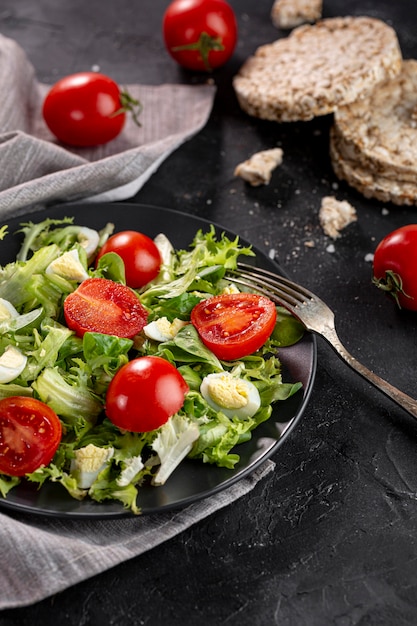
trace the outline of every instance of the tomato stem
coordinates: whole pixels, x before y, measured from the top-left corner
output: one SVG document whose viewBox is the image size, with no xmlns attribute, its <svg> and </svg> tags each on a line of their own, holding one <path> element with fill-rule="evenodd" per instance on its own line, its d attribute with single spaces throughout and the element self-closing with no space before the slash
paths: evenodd
<svg viewBox="0 0 417 626">
<path fill-rule="evenodd" d="M 171 51 L 175 52 L 185 50 L 195 50 L 200 52 L 202 59 L 207 71 L 211 72 L 212 70 L 208 60 L 210 51 L 224 51 L 224 46 L 220 37 L 214 37 L 203 31 L 200 35 L 199 39 L 196 42 L 179 46 L 173 47 Z"/>
<path fill-rule="evenodd" d="M 404 291 L 403 286 L 403 282 L 401 276 L 397 273 L 391 270 L 386 270 L 384 277 L 378 279 L 374 277 L 373 282 L 378 288 L 390 294 L 394 299 L 399 308 L 402 309 L 399 300 L 399 294 L 400 294 L 407 298 L 413 298 Z"/>
<path fill-rule="evenodd" d="M 138 118 L 141 113 L 143 109 L 142 103 L 138 100 L 132 97 L 127 90 L 120 92 L 120 101 L 121 107 L 109 117 L 114 117 L 121 114 L 130 112 L 134 121 L 137 126 L 141 127 L 141 124 Z"/>
</svg>

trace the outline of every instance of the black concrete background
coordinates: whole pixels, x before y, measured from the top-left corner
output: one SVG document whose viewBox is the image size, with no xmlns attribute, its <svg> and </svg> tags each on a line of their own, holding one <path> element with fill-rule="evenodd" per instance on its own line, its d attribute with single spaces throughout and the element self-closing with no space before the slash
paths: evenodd
<svg viewBox="0 0 417 626">
<path fill-rule="evenodd" d="M 0 626 L 25 626 L 36 624 L 123 626 L 127 624 L 293 626 L 396 626 L 417 624 L 417 427 L 412 419 L 346 367 L 320 339 L 316 383 L 305 417 L 275 457 L 276 470 L 249 495 L 154 550 L 35 605 L 0 613 Z M 384 235 L 403 224 L 417 222 L 416 208 L 399 207 L 366 199 L 336 179 L 329 163 L 328 138 L 331 116 L 304 123 L 278 124 L 251 119 L 239 109 L 230 81 L 245 58 L 259 46 L 284 35 L 270 23 L 271 0 L 231 0 L 239 22 L 239 42 L 232 60 L 213 77 L 219 89 L 208 126 L 166 160 L 132 201 L 177 209 L 215 221 L 240 234 L 267 253 L 276 252 L 277 259 L 292 277 L 318 293 L 335 310 L 338 332 L 350 351 L 369 367 L 411 395 L 417 396 L 417 315 L 397 310 L 371 283 L 371 264 L 367 258 Z M 18 40 L 29 56 L 41 81 L 52 83 L 63 75 L 97 66 L 120 83 L 200 82 L 201 77 L 181 70 L 166 54 L 161 35 L 161 19 L 168 2 L 161 0 L 34 0 L 0 0 L 0 33 Z M 417 57 L 416 0 L 324 0 L 324 16 L 366 15 L 384 19 L 397 30 L 404 58 Z M 233 176 L 234 167 L 257 150 L 282 146 L 285 160 L 267 187 L 252 188 Z M 318 208 L 323 194 L 349 200 L 357 209 L 358 221 L 346 229 L 332 252 L 318 222 Z"/>
</svg>

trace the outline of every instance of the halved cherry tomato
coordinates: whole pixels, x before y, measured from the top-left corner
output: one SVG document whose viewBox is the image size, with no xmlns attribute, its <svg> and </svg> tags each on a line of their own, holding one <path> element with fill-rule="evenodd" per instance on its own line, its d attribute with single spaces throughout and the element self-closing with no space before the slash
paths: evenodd
<svg viewBox="0 0 417 626">
<path fill-rule="evenodd" d="M 148 432 L 161 426 L 183 406 L 185 395 L 189 389 L 184 379 L 175 367 L 163 358 L 156 356 L 145 356 L 134 359 L 120 368 L 110 383 L 106 396 L 105 411 L 109 419 L 119 428 L 134 432 Z"/>
<path fill-rule="evenodd" d="M 140 332 L 146 324 L 148 313 L 141 303 L 138 297 L 129 287 L 104 278 L 91 278 L 82 282 L 79 287 L 66 298 L 63 305 L 65 318 L 68 327 L 81 337 L 87 332 L 94 332 L 126 338 L 131 338 Z"/>
<path fill-rule="evenodd" d="M 170 55 L 182 66 L 189 69 L 206 72 L 223 65 L 232 55 L 236 45 L 238 34 L 235 14 L 231 6 L 224 0 L 175 0 L 168 6 L 163 19 L 163 34 L 166 47 Z"/>
<path fill-rule="evenodd" d="M 417 312 L 417 276 L 416 272 L 417 262 L 417 224 L 408 224 L 393 231 L 382 239 L 375 250 L 373 262 L 373 281 L 375 285 L 392 296 L 399 306 Z"/>
<path fill-rule="evenodd" d="M 121 132 L 125 123 L 127 111 L 131 111 L 136 122 L 142 105 L 127 93 L 120 90 L 118 85 L 108 76 L 95 72 L 81 72 L 63 77 L 53 85 L 45 98 L 42 111 L 45 122 L 51 131 L 61 142 L 71 145 L 80 147 L 101 145 L 115 139 Z"/>
<path fill-rule="evenodd" d="M 126 230 L 112 235 L 104 244 L 97 255 L 96 262 L 105 254 L 111 252 L 117 253 L 124 260 L 126 282 L 128 286 L 135 288 L 139 288 L 145 285 L 155 278 L 159 272 L 161 264 L 161 257 L 158 248 L 152 239 L 146 235 L 136 231 Z"/>
<path fill-rule="evenodd" d="M 42 466 L 50 463 L 60 443 L 62 434 L 62 428 L 60 420 L 53 410 L 41 401 L 28 397 L 14 396 L 0 399 L 0 473 L 12 476 L 23 476 L 36 470 Z"/>
<path fill-rule="evenodd" d="M 270 299 L 256 294 L 240 293 L 215 296 L 202 301 L 194 307 L 191 313 L 191 321 L 197 330 L 202 341 L 220 360 L 234 360 L 247 356 L 262 347 L 273 331 L 276 320 L 276 307 Z"/>
</svg>

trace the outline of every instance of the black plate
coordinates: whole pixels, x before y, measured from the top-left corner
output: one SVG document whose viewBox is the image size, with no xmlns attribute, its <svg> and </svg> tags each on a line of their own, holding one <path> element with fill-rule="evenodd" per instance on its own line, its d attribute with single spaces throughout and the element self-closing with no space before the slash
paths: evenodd
<svg viewBox="0 0 417 626">
<path fill-rule="evenodd" d="M 209 496 L 226 488 L 255 470 L 264 461 L 277 451 L 303 414 L 313 386 L 316 367 L 316 341 L 308 332 L 297 345 L 280 350 L 280 359 L 283 366 L 283 381 L 301 381 L 304 388 L 288 400 L 277 405 L 270 419 L 255 430 L 250 441 L 239 446 L 237 450 L 241 458 L 233 470 L 226 469 L 186 459 L 169 478 L 166 485 L 159 487 L 145 486 L 139 490 L 138 504 L 144 514 L 180 507 Z M 115 223 L 115 230 L 133 229 L 141 231 L 152 237 L 163 231 L 176 248 L 187 248 L 198 229 L 209 230 L 210 222 L 187 214 L 152 206 L 124 203 L 76 204 L 52 208 L 8 221 L 9 233 L 15 233 L 23 221 L 39 222 L 47 217 L 60 218 L 67 216 L 75 217 L 74 223 L 100 229 L 108 222 Z M 132 515 L 117 502 L 96 503 L 88 499 L 80 502 L 70 497 L 64 488 L 58 484 L 47 483 L 40 490 L 34 485 L 24 481 L 8 493 L 6 500 L 0 498 L 0 506 L 29 513 L 65 517 L 83 517 L 108 518 Z M 9 235 L 0 245 L 0 264 L 3 265 L 15 259 L 22 240 Z M 283 274 L 282 268 L 255 248 L 256 257 L 244 258 L 246 262 Z M 225 232 L 230 238 L 237 236 L 216 224 L 217 232 Z M 243 246 L 249 244 L 242 239 Z"/>
</svg>

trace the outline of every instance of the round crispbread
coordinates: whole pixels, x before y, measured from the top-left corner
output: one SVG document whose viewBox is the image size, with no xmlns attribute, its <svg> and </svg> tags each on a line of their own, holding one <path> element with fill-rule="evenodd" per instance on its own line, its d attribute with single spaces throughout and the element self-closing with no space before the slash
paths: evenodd
<svg viewBox="0 0 417 626">
<path fill-rule="evenodd" d="M 387 177 L 384 173 L 383 169 L 379 171 L 375 171 L 368 167 L 364 166 L 356 160 L 347 158 L 339 149 L 337 137 L 332 128 L 330 136 L 330 154 L 332 166 L 335 173 L 338 178 L 345 181 L 367 198 L 373 198 L 385 202 L 391 202 L 397 205 L 417 205 L 417 178 L 415 183 Z"/>
<path fill-rule="evenodd" d="M 334 125 L 332 129 L 333 143 L 337 143 L 337 150 L 344 159 L 353 161 L 365 169 L 389 179 L 417 183 L 417 60 L 404 60 L 400 74 L 376 86 L 368 96 L 356 102 L 339 108 L 334 114 Z"/>
<path fill-rule="evenodd" d="M 342 17 L 322 20 L 313 25 L 304 25 L 295 29 L 289 36 L 260 47 L 242 66 L 232 82 L 241 108 L 250 115 L 264 119 L 281 122 L 309 120 L 314 117 L 331 113 L 339 106 L 352 102 L 368 93 L 377 83 L 400 72 L 402 57 L 396 33 L 393 29 L 380 20 L 368 17 Z"/>
</svg>

